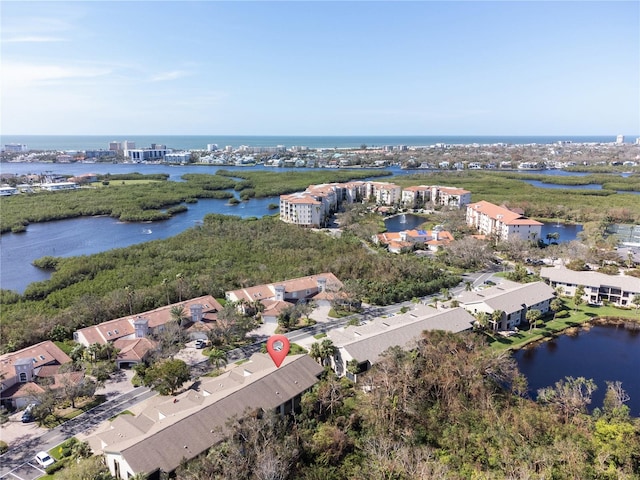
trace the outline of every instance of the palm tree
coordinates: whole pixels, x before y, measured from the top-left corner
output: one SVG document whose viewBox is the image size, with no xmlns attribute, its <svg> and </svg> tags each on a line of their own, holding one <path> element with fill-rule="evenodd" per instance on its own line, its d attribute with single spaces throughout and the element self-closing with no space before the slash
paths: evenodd
<svg viewBox="0 0 640 480">
<path fill-rule="evenodd" d="M 166 303 L 168 306 L 171 302 L 170 301 L 169 289 L 168 287 L 169 281 L 167 278 L 163 278 L 162 283 L 162 285 L 165 291 L 166 295 Z"/>
<path fill-rule="evenodd" d="M 495 310 L 495 311 L 491 313 L 490 317 L 491 321 L 495 326 L 495 329 L 499 329 L 499 326 L 502 320 L 502 317 L 504 312 L 501 310 Z"/>
<path fill-rule="evenodd" d="M 171 319 L 175 321 L 182 327 L 187 323 L 190 319 L 183 305 L 178 305 L 171 307 L 170 312 Z"/>
<path fill-rule="evenodd" d="M 319 342 L 314 342 L 311 346 L 309 352 L 309 356 L 311 357 L 319 363 L 322 358 L 322 354 L 320 344 Z"/>
<path fill-rule="evenodd" d="M 226 365 L 228 362 L 225 352 L 221 350 L 216 348 L 212 348 L 208 354 L 208 358 L 210 363 L 214 365 L 217 370 L 222 366 Z"/>
<path fill-rule="evenodd" d="M 563 308 L 563 304 L 561 300 L 558 298 L 554 298 L 550 303 L 550 309 L 554 312 L 554 316 L 553 319 L 555 320 L 557 312 L 561 310 Z"/>
<path fill-rule="evenodd" d="M 322 366 L 331 365 L 331 358 L 335 355 L 337 348 L 330 339 L 324 339 L 320 345 L 320 349 L 322 362 Z"/>
<path fill-rule="evenodd" d="M 471 291 L 472 289 L 472 282 L 467 280 L 466 282 L 465 280 L 465 291 Z"/>
<path fill-rule="evenodd" d="M 636 304 L 635 305 L 636 316 L 638 314 L 638 310 L 640 307 L 640 294 L 635 294 L 633 298 L 632 299 L 632 303 Z"/>
<path fill-rule="evenodd" d="M 537 326 L 537 322 L 541 317 L 541 311 L 536 309 L 531 309 L 527 311 L 526 315 L 526 319 L 529 323 L 529 328 L 530 330 L 535 327 Z"/>
</svg>

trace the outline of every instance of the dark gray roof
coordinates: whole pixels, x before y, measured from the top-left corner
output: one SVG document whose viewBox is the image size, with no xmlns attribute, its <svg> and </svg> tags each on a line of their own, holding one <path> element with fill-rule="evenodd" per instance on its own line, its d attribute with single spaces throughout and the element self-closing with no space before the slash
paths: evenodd
<svg viewBox="0 0 640 480">
<path fill-rule="evenodd" d="M 324 369 L 306 354 L 295 357 L 288 357 L 280 368 L 270 367 L 266 374 L 252 381 L 250 376 L 236 389 L 211 403 L 207 402 L 206 393 L 202 406 L 194 407 L 194 412 L 176 421 L 168 417 L 158 420 L 156 424 L 169 423 L 159 430 L 153 429 L 151 434 L 126 443 L 105 448 L 105 453 L 120 453 L 135 472 L 152 472 L 159 468 L 167 473 L 175 470 L 183 459 L 190 459 L 198 455 L 223 439 L 223 429 L 228 419 L 234 416 L 242 416 L 248 410 L 262 409 L 266 411 L 274 409 L 304 392 L 315 384 Z M 210 395 L 215 398 L 220 395 Z"/>
</svg>

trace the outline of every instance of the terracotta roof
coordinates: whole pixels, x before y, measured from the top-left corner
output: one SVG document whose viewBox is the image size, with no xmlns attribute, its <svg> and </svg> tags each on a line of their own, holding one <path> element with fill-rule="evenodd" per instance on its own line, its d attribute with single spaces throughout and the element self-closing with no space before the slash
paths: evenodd
<svg viewBox="0 0 640 480">
<path fill-rule="evenodd" d="M 61 365 L 70 362 L 72 359 L 51 341 L 45 341 L 15 352 L 4 354 L 0 356 L 0 374 L 7 378 L 15 376 L 15 370 L 14 366 L 17 361 L 28 359 L 33 359 L 34 369 L 48 364 Z"/>
<path fill-rule="evenodd" d="M 120 338 L 131 336 L 135 334 L 134 321 L 141 317 L 149 320 L 149 327 L 153 328 L 171 321 L 171 308 L 178 306 L 182 306 L 189 317 L 190 315 L 190 306 L 199 304 L 203 306 L 203 314 L 205 315 L 222 310 L 222 307 L 218 301 L 211 295 L 206 295 L 165 306 L 149 311 L 112 320 L 93 326 L 80 329 L 78 332 L 82 334 L 89 344 L 98 343 L 103 344 L 108 342 L 112 342 Z"/>
<path fill-rule="evenodd" d="M 324 273 L 277 282 L 239 289 L 227 292 L 227 295 L 250 302 L 275 298 L 275 287 L 281 285 L 285 287 L 285 294 L 289 292 L 310 290 L 316 292 L 319 278 L 325 278 L 327 287 L 332 287 L 341 288 L 342 284 L 331 271 Z"/>
<path fill-rule="evenodd" d="M 499 220 L 506 225 L 543 225 L 542 223 L 526 218 L 521 214 L 508 209 L 504 207 L 501 207 L 486 201 L 480 201 L 475 203 L 467 205 L 467 208 L 481 213 L 495 220 Z"/>
<path fill-rule="evenodd" d="M 156 343 L 147 338 L 137 338 L 135 339 L 118 339 L 113 345 L 120 350 L 117 356 L 117 361 L 124 361 L 141 362 L 149 351 L 154 349 L 156 347 Z"/>
</svg>

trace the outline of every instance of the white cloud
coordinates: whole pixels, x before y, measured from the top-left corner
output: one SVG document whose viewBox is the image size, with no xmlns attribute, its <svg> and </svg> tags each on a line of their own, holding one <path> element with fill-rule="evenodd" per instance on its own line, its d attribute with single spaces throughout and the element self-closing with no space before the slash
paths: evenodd
<svg viewBox="0 0 640 480">
<path fill-rule="evenodd" d="M 187 71 L 181 70 L 172 70 L 174 71 L 163 72 L 156 74 L 149 79 L 153 82 L 169 81 L 174 80 L 185 77 L 191 75 L 191 73 Z"/>
<path fill-rule="evenodd" d="M 41 43 L 62 42 L 69 41 L 64 38 L 47 36 L 29 35 L 24 35 L 22 36 L 17 36 L 8 38 L 2 41 L 5 43 Z"/>
<path fill-rule="evenodd" d="M 53 82 L 92 78 L 107 75 L 111 73 L 111 69 L 103 67 L 87 67 L 18 63 L 3 63 L 2 67 L 3 73 L 3 90 L 6 88 L 21 88 Z"/>
</svg>

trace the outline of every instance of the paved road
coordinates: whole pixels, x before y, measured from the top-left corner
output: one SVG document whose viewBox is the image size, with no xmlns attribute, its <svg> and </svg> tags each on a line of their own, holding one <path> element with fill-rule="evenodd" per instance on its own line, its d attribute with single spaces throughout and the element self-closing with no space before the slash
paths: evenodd
<svg viewBox="0 0 640 480">
<path fill-rule="evenodd" d="M 157 394 L 145 387 L 138 387 L 132 391 L 114 398 L 72 419 L 40 436 L 24 442 L 0 456 L 0 479 L 21 478 L 25 479 L 32 478 L 28 472 L 31 470 L 29 464 L 35 465 L 34 456 L 40 450 L 46 451 L 81 432 L 89 432 L 106 420 L 136 404 Z M 43 474 L 40 470 L 39 476 Z"/>
<path fill-rule="evenodd" d="M 35 465 L 33 460 L 36 453 L 41 450 L 47 451 L 67 439 L 79 433 L 89 433 L 102 422 L 138 403 L 157 394 L 145 387 L 138 387 L 132 391 L 114 398 L 47 432 L 43 435 L 23 443 L 0 456 L 0 479 L 33 480 L 45 473 Z M 286 334 L 292 343 L 309 336 L 325 333 L 334 328 L 344 326 L 353 319 L 365 320 L 369 318 L 395 314 L 405 307 L 410 307 L 413 303 L 409 301 L 383 307 L 370 307 L 362 312 L 338 319 L 333 319 Z M 235 362 L 249 357 L 260 350 L 266 342 L 266 337 L 250 345 L 229 351 L 227 355 L 228 362 Z M 466 274 L 461 283 L 449 291 L 454 296 L 466 289 L 467 280 L 474 287 L 482 284 L 492 276 L 494 272 Z M 206 359 L 191 366 L 192 377 L 196 378 L 208 372 L 212 368 Z M 432 301 L 435 295 L 420 299 L 426 303 Z"/>
</svg>

